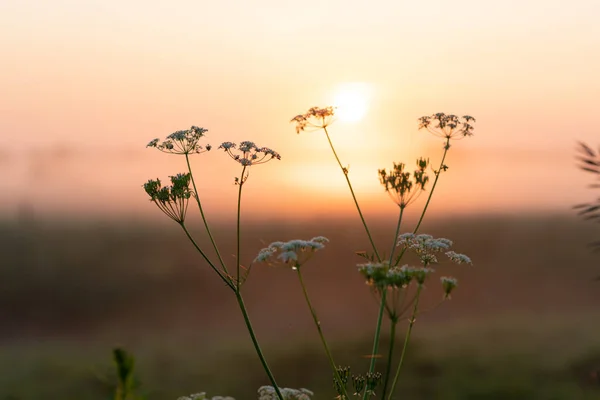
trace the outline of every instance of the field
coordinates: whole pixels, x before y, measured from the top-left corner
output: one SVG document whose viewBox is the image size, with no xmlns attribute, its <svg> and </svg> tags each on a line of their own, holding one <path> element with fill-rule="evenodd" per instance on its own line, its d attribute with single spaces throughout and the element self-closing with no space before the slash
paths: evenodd
<svg viewBox="0 0 600 400">
<path fill-rule="evenodd" d="M 256 388 L 268 383 L 253 350 L 233 297 L 196 254 L 175 223 L 109 219 L 80 221 L 23 216 L 18 220 L 5 219 L 0 226 L 0 400 L 69 399 L 94 400 L 109 399 L 114 376 L 110 359 L 112 347 L 123 346 L 136 356 L 141 392 L 150 399 L 175 399 L 181 395 L 202 391 L 253 400 Z M 470 255 L 475 266 L 439 266 L 440 273 L 458 277 L 459 285 L 451 300 L 418 318 L 413 343 L 401 382 L 403 399 L 600 399 L 600 281 L 600 256 L 586 245 L 600 237 L 600 227 L 565 215 L 482 215 L 429 220 L 420 231 L 454 239 L 456 250 Z M 272 241 L 326 235 L 332 242 L 304 268 L 309 289 L 338 363 L 358 371 L 365 370 L 378 307 L 354 267 L 362 260 L 349 250 L 364 250 L 368 244 L 355 216 L 349 219 L 248 221 L 243 227 L 243 261 L 249 263 L 260 249 Z M 280 385 L 291 387 L 306 387 L 318 393 L 316 399 L 333 398 L 331 377 L 295 275 L 286 269 L 255 265 L 244 292 L 253 323 Z M 226 260 L 233 262 L 234 223 L 214 221 L 214 231 Z M 376 242 L 387 248 L 395 221 L 373 221 Z M 425 305 L 434 306 L 442 296 L 438 287 L 428 285 Z M 192 221 L 200 243 L 207 243 L 196 221 Z"/>
</svg>

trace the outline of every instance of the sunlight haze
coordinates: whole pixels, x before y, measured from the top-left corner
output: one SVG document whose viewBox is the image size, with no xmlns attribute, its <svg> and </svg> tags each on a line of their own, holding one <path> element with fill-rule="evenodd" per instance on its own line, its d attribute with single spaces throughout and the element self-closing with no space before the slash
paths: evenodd
<svg viewBox="0 0 600 400">
<path fill-rule="evenodd" d="M 167 176 L 185 170 L 184 160 L 144 148 L 150 140 L 193 125 L 208 128 L 207 140 L 215 149 L 193 159 L 208 207 L 221 216 L 231 214 L 236 203 L 233 177 L 239 174 L 238 166 L 216 148 L 223 141 L 251 140 L 280 152 L 283 160 L 252 167 L 246 200 L 246 212 L 275 213 L 354 212 L 345 183 L 322 132 L 296 132 L 289 119 L 313 106 L 339 106 L 338 120 L 328 128 L 343 164 L 347 164 L 358 195 L 374 213 L 394 208 L 378 181 L 377 170 L 401 161 L 411 166 L 421 154 L 439 163 L 443 142 L 418 128 L 417 118 L 437 112 L 472 115 L 477 119 L 474 137 L 454 142 L 448 157 L 449 172 L 441 178 L 438 199 L 431 205 L 434 213 L 537 210 L 568 212 L 571 205 L 595 197 L 585 186 L 593 180 L 575 167 L 574 153 L 577 141 L 585 141 L 595 149 L 600 143 L 600 130 L 596 124 L 600 37 L 600 3 L 594 0 L 485 2 L 472 0 L 442 1 L 317 2 L 253 1 L 183 1 L 172 3 L 56 0 L 52 1 L 3 0 L 0 4 L 0 51 L 3 57 L 0 79 L 0 161 L 4 190 L 0 192 L 0 212 L 13 215 L 24 202 L 39 212 L 155 213 L 140 186 L 148 179 Z"/>
</svg>

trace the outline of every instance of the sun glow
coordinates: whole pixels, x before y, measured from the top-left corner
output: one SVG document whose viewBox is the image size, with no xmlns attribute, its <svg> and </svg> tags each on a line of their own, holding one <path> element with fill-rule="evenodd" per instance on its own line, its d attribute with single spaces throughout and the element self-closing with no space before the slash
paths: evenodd
<svg viewBox="0 0 600 400">
<path fill-rule="evenodd" d="M 371 92 L 369 85 L 364 83 L 347 83 L 340 86 L 335 95 L 333 104 L 336 108 L 336 115 L 342 122 L 357 122 L 363 119 L 368 110 L 369 100 Z"/>
</svg>

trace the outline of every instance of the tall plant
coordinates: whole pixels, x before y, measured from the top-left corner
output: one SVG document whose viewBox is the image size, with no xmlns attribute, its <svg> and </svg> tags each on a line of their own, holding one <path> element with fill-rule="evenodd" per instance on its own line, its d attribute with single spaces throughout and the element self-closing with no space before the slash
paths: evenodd
<svg viewBox="0 0 600 400">
<path fill-rule="evenodd" d="M 322 131 L 341 170 L 372 250 L 360 254 L 365 260 L 356 267 L 378 300 L 379 304 L 369 364 L 364 374 L 352 374 L 349 367 L 341 367 L 336 363 L 302 273 L 304 266 L 316 252 L 324 249 L 329 240 L 321 235 L 308 240 L 296 240 L 274 242 L 260 251 L 250 266 L 256 263 L 284 266 L 294 271 L 331 369 L 335 389 L 339 399 L 349 399 L 351 394 L 365 398 L 376 397 L 392 399 L 397 386 L 417 315 L 422 312 L 419 306 L 426 284 L 435 273 L 434 266 L 439 263 L 442 255 L 451 262 L 459 264 L 472 264 L 468 256 L 451 251 L 452 240 L 418 233 L 441 175 L 448 170 L 446 158 L 452 142 L 473 135 L 474 117 L 450 115 L 439 113 L 419 118 L 419 127 L 443 139 L 443 152 L 439 164 L 432 169 L 428 158 L 418 158 L 413 169 L 401 162 L 394 163 L 391 169 L 379 169 L 378 174 L 380 182 L 398 208 L 397 223 L 393 235 L 387 244 L 389 255 L 378 249 L 350 179 L 350 171 L 341 161 L 336 151 L 328 129 L 334 120 L 335 112 L 333 107 L 314 107 L 292 119 L 298 133 L 309 130 Z M 284 389 L 279 387 L 261 349 L 242 297 L 242 288 L 252 268 L 243 268 L 240 258 L 241 234 L 240 230 L 242 190 L 248 180 L 251 167 L 281 158 L 277 152 L 249 141 L 238 143 L 224 142 L 218 147 L 240 166 L 239 175 L 233 180 L 237 187 L 236 260 L 234 266 L 225 264 L 211 231 L 197 188 L 189 156 L 210 151 L 212 146 L 199 144 L 205 137 L 206 129 L 194 126 L 187 130 L 175 132 L 162 141 L 154 139 L 147 145 L 166 153 L 184 156 L 187 171 L 170 177 L 170 185 L 163 186 L 159 179 L 149 181 L 143 185 L 152 202 L 166 215 L 178 224 L 204 261 L 231 291 L 235 297 L 255 349 L 271 385 L 259 388 L 258 399 L 310 399 L 313 393 L 306 389 Z M 190 199 L 196 204 L 215 255 L 211 257 L 198 244 L 188 229 L 185 221 Z M 416 225 L 406 233 L 401 233 L 403 218 L 408 207 L 427 191 L 428 195 Z M 375 371 L 384 317 L 390 321 L 390 344 L 386 357 L 386 367 L 383 373 Z M 407 320 L 406 334 L 393 374 L 397 324 Z M 458 284 L 453 277 L 440 277 L 443 300 L 447 300 Z M 414 254 L 419 265 L 402 264 L 406 254 Z"/>
</svg>

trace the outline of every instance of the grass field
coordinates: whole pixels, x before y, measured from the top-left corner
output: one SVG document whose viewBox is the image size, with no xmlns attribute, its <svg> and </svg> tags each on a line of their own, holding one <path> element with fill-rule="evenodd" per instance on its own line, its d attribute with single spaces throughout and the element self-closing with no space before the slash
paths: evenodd
<svg viewBox="0 0 600 400">
<path fill-rule="evenodd" d="M 201 391 L 231 395 L 239 399 L 254 399 L 257 387 L 268 382 L 253 351 L 234 299 L 193 250 L 175 224 L 128 221 L 63 221 L 29 218 L 0 224 L 0 346 L 0 399 L 109 399 L 112 380 L 111 349 L 120 344 L 136 355 L 141 391 L 150 399 L 174 399 L 183 394 Z M 600 227 L 563 215 L 513 216 L 480 216 L 465 218 L 429 220 L 421 231 L 453 239 L 457 250 L 472 256 L 475 266 L 439 266 L 441 272 L 459 277 L 459 286 L 451 301 L 418 318 L 414 340 L 401 382 L 403 399 L 600 399 L 600 283 L 593 279 L 600 275 L 600 257 L 585 246 L 600 236 Z M 357 371 L 366 370 L 377 306 L 354 267 L 361 259 L 348 250 L 364 250 L 368 244 L 356 219 L 343 220 L 247 222 L 244 227 L 243 261 L 251 261 L 260 249 L 272 241 L 326 235 L 332 242 L 305 267 L 307 285 L 339 364 L 350 365 Z M 258 336 L 280 384 L 290 387 L 307 387 L 317 392 L 317 399 L 333 398 L 330 374 L 296 278 L 290 271 L 256 265 L 243 292 Z M 225 259 L 233 262 L 233 223 L 213 223 L 217 241 L 222 242 Z M 374 221 L 375 241 L 386 248 L 395 221 Z M 428 287 L 424 304 L 434 306 L 442 296 L 437 287 Z M 206 240 L 197 229 L 199 243 Z"/>
</svg>

